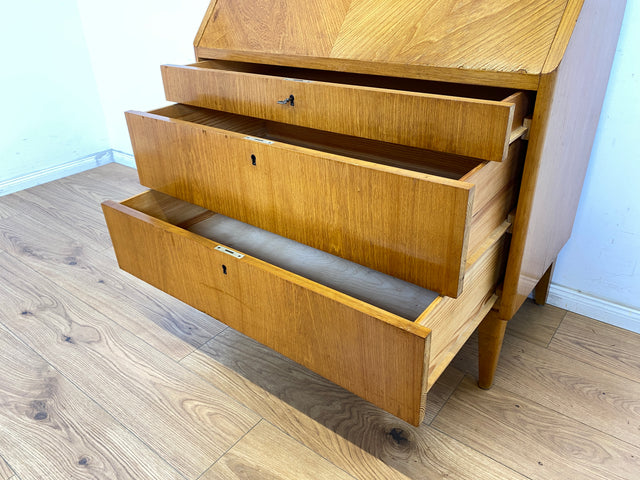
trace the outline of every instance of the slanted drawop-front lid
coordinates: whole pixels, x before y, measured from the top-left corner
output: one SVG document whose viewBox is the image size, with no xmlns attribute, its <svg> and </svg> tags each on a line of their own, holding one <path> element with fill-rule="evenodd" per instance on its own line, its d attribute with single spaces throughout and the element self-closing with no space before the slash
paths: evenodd
<svg viewBox="0 0 640 480">
<path fill-rule="evenodd" d="M 470 76 L 470 83 L 492 83 L 489 79 L 504 79 L 495 84 L 515 82 L 537 84 L 538 76 L 548 69 L 545 64 L 554 44 L 568 40 L 567 34 L 556 36 L 560 30 L 572 30 L 583 0 L 255 0 L 214 0 L 195 42 L 199 56 L 206 58 L 223 58 L 315 68 L 341 69 L 368 73 L 397 74 L 400 68 L 406 68 L 409 76 L 415 76 L 416 66 L 426 73 L 424 77 L 438 78 L 443 75 L 458 77 Z"/>
</svg>

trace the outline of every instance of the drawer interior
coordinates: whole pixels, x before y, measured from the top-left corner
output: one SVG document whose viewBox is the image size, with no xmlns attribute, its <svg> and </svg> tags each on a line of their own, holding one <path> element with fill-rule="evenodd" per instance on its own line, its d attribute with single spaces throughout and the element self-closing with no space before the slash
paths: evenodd
<svg viewBox="0 0 640 480">
<path fill-rule="evenodd" d="M 296 274 L 411 321 L 415 321 L 438 297 L 437 293 L 297 242 L 164 194 L 152 190 L 121 203 L 126 206 L 224 245 L 244 254 L 249 255 Z"/>
<path fill-rule="evenodd" d="M 481 166 L 488 163 L 476 159 L 453 154 L 433 151 L 419 148 L 373 140 L 256 118 L 181 104 L 175 104 L 170 106 L 154 110 L 148 113 L 174 119 L 207 126 L 306 148 L 383 165 L 401 168 L 405 170 L 433 175 L 456 180 L 460 180 Z"/>
</svg>

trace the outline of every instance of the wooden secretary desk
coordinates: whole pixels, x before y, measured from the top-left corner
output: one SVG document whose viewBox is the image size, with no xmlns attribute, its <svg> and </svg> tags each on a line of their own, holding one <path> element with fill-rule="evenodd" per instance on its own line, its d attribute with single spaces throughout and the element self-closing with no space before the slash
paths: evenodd
<svg viewBox="0 0 640 480">
<path fill-rule="evenodd" d="M 152 189 L 120 203 L 105 201 L 103 208 L 121 268 L 214 317 L 416 426 L 422 421 L 427 392 L 473 331 L 479 327 L 481 388 L 491 386 L 506 324 L 533 290 L 538 302 L 544 302 L 555 258 L 570 236 L 626 3 L 621 0 L 213 0 L 195 39 L 196 64 L 161 67 L 166 97 L 177 104 L 150 112 L 126 112 L 141 184 Z"/>
</svg>

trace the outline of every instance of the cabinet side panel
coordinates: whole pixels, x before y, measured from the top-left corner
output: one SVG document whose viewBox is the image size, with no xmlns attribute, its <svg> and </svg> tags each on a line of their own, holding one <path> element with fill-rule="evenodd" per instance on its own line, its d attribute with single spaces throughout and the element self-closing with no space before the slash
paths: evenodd
<svg viewBox="0 0 640 480">
<path fill-rule="evenodd" d="M 590 155 L 615 51 L 626 1 L 590 0 L 585 2 L 564 57 L 556 70 L 542 77 L 535 110 L 520 194 L 500 311 L 500 316 L 505 319 L 511 318 L 555 259 L 570 236 Z"/>
</svg>

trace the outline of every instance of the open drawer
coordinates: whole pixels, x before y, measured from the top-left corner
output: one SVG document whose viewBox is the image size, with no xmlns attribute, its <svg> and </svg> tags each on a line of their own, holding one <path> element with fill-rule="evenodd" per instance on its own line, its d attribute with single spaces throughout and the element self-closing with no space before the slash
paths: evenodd
<svg viewBox="0 0 640 480">
<path fill-rule="evenodd" d="M 162 69 L 166 98 L 171 101 L 354 136 L 462 155 L 490 161 L 501 161 L 507 153 L 508 146 L 524 132 L 523 120 L 529 106 L 526 93 L 485 87 L 474 87 L 395 78 L 213 60 L 209 60 L 186 66 L 164 65 Z"/>
<path fill-rule="evenodd" d="M 120 203 L 108 201 L 102 205 L 120 267 L 147 282 L 223 322 L 412 424 L 418 425 L 423 417 L 426 393 L 496 300 L 495 288 L 503 269 L 506 222 L 494 231 L 471 260 L 464 293 L 457 299 L 444 297 L 393 278 L 155 191 L 148 191 Z"/>
<path fill-rule="evenodd" d="M 512 144 L 504 162 L 487 162 L 399 145 L 363 139 L 189 106 L 174 105 L 150 113 L 128 112 L 127 119 L 141 184 L 165 193 L 448 296 L 457 297 L 462 290 L 468 252 L 474 252 L 490 232 L 505 220 L 516 200 L 521 139 Z"/>
</svg>

